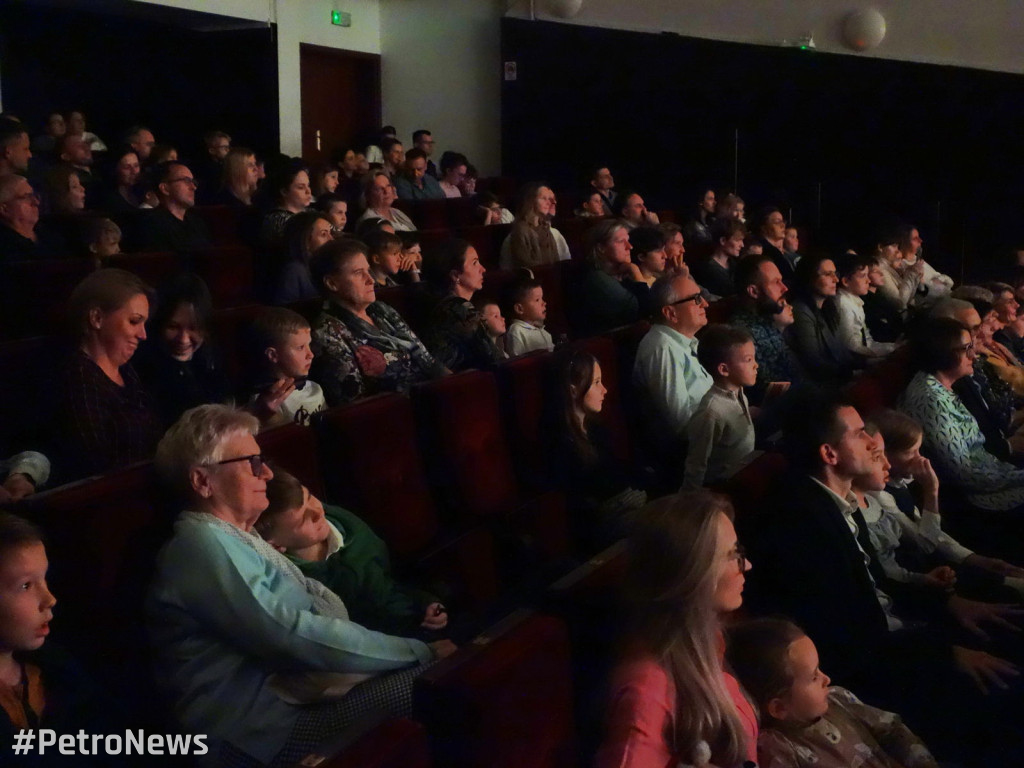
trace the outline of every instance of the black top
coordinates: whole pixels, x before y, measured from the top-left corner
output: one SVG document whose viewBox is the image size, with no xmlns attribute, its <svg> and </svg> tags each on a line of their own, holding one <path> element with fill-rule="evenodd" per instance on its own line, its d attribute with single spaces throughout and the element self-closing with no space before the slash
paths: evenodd
<svg viewBox="0 0 1024 768">
<path fill-rule="evenodd" d="M 45 257 L 36 242 L 23 236 L 5 225 L 0 225 L 0 263 L 6 263 L 36 259 Z"/>
<path fill-rule="evenodd" d="M 162 206 L 147 213 L 140 226 L 144 247 L 150 251 L 172 251 L 178 253 L 188 253 L 211 246 L 209 234 L 204 221 L 192 210 L 187 211 L 183 219 L 179 220 Z"/>
<path fill-rule="evenodd" d="M 155 340 L 143 343 L 133 360 L 142 382 L 153 398 L 164 428 L 171 426 L 188 409 L 204 404 L 225 402 L 229 394 L 229 383 L 220 361 L 209 345 L 205 344 L 197 350 L 190 361 L 182 362 L 170 357 Z"/>
</svg>

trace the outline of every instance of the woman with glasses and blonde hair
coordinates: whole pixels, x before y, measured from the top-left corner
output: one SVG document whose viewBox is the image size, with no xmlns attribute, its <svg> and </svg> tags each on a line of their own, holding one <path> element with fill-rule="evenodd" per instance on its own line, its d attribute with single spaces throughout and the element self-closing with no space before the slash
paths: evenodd
<svg viewBox="0 0 1024 768">
<path fill-rule="evenodd" d="M 595 764 L 601 768 L 644 768 L 682 764 L 738 768 L 748 761 L 755 763 L 758 732 L 757 715 L 734 677 L 724 669 L 723 619 L 742 605 L 745 574 L 751 568 L 735 535 L 732 506 L 725 497 L 702 490 L 662 498 L 642 510 L 629 541 L 629 565 L 625 588 L 632 610 L 626 656 L 612 676 L 610 710 L 605 739 Z"/>
<path fill-rule="evenodd" d="M 546 264 L 552 264 L 571 258 L 568 245 L 561 233 L 550 225 L 556 211 L 556 199 L 552 189 L 539 181 L 526 185 L 522 192 L 518 212 L 510 234 L 501 244 L 500 263 L 503 269 L 530 268 Z"/>
<path fill-rule="evenodd" d="M 146 611 L 161 673 L 176 704 L 176 713 L 187 730 L 208 735 L 211 756 L 218 765 L 292 766 L 314 748 L 369 711 L 382 711 L 398 716 L 410 714 L 412 681 L 430 661 L 455 651 L 450 641 L 422 642 L 371 631 L 351 621 L 343 601 L 318 581 L 305 577 L 300 569 L 252 530 L 268 503 L 266 487 L 273 474 L 264 462 L 255 438 L 260 423 L 253 415 L 222 405 L 203 405 L 188 411 L 165 435 L 157 448 L 156 467 L 167 482 L 182 495 L 187 510 L 176 519 L 173 536 L 160 553 Z"/>
</svg>

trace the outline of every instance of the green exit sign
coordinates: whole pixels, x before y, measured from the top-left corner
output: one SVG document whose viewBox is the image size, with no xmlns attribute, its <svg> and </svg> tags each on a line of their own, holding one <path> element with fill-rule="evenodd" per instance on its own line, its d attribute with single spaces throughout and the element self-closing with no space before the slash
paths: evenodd
<svg viewBox="0 0 1024 768">
<path fill-rule="evenodd" d="M 331 24 L 346 27 L 351 27 L 351 13 L 334 10 L 331 14 Z"/>
</svg>

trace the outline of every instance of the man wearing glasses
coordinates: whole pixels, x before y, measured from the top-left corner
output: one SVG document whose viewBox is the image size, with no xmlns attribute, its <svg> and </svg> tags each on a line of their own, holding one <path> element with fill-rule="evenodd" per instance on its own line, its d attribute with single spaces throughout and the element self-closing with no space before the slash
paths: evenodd
<svg viewBox="0 0 1024 768">
<path fill-rule="evenodd" d="M 173 251 L 180 254 L 186 254 L 211 245 L 205 222 L 194 212 L 197 183 L 190 169 L 179 162 L 169 161 L 156 166 L 153 170 L 156 183 L 155 190 L 160 204 L 145 218 L 143 238 L 147 249 L 154 251 Z"/>
<path fill-rule="evenodd" d="M 28 180 L 20 175 L 11 173 L 0 176 L 0 261 L 7 263 L 34 259 L 44 255 L 37 244 L 37 237 L 35 229 L 39 219 L 39 199 Z"/>
<path fill-rule="evenodd" d="M 706 325 L 706 302 L 697 283 L 690 276 L 677 274 L 661 278 L 654 283 L 650 293 L 653 326 L 640 343 L 633 371 L 633 382 L 641 399 L 645 438 L 654 455 L 662 458 L 667 480 L 678 483 L 682 475 L 686 428 L 701 400 L 714 381 L 697 360 L 697 332 Z"/>
</svg>

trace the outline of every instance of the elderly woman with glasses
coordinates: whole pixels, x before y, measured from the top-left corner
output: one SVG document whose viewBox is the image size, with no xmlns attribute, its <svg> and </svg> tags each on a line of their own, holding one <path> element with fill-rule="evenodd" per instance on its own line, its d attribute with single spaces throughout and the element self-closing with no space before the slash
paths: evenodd
<svg viewBox="0 0 1024 768">
<path fill-rule="evenodd" d="M 265 464 L 254 436 L 260 425 L 252 415 L 221 405 L 203 405 L 186 412 L 160 441 L 155 464 L 163 477 L 185 497 L 188 505 L 176 522 L 173 536 L 160 553 L 146 610 L 157 652 L 158 678 L 167 682 L 180 720 L 188 731 L 207 734 L 217 765 L 293 765 L 322 742 L 368 711 L 410 712 L 412 681 L 426 663 L 455 649 L 448 640 L 427 644 L 375 632 L 352 622 L 343 601 L 319 582 L 305 577 L 295 565 L 252 531 L 254 523 L 268 505 L 266 486 L 273 473 Z"/>
</svg>

